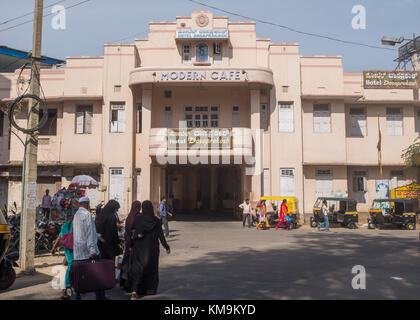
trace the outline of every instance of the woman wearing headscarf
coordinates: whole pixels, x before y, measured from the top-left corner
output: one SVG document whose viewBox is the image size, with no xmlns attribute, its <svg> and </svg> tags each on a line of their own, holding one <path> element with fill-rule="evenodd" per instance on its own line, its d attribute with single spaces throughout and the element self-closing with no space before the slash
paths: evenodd
<svg viewBox="0 0 420 320">
<path fill-rule="evenodd" d="M 134 222 L 136 216 L 140 214 L 141 208 L 141 202 L 137 200 L 132 203 L 130 212 L 126 220 L 125 227 L 125 232 L 124 237 L 126 246 L 122 262 L 121 269 L 120 282 L 120 286 L 125 288 L 129 292 L 131 292 L 131 286 L 128 272 L 129 270 L 130 248 L 126 247 L 130 240 L 131 233 Z"/>
<path fill-rule="evenodd" d="M 157 291 L 159 279 L 158 271 L 159 259 L 159 241 L 166 250 L 167 254 L 170 254 L 170 248 L 165 239 L 162 229 L 162 222 L 154 214 L 152 202 L 147 200 L 142 203 L 142 213 L 135 217 L 132 229 L 132 236 L 127 246 L 131 249 L 131 254 L 129 276 L 132 282 L 132 293 L 131 300 L 137 299 L 137 295 L 154 295 Z"/>
<path fill-rule="evenodd" d="M 98 218 L 97 225 L 97 231 L 100 235 L 98 243 L 98 247 L 100 251 L 102 259 L 109 259 L 115 261 L 115 257 L 120 254 L 120 241 L 118 236 L 118 232 L 117 221 L 116 213 L 120 207 L 119 203 L 115 200 L 110 200 L 104 207 L 101 212 Z"/>
</svg>

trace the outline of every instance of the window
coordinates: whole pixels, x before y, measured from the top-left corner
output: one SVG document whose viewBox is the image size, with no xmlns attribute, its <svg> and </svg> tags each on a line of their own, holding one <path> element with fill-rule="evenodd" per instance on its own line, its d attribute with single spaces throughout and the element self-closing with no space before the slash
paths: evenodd
<svg viewBox="0 0 420 320">
<path fill-rule="evenodd" d="M 39 131 L 39 135 L 56 135 L 57 131 L 57 109 L 48 109 L 48 119 L 46 123 Z M 43 116 L 43 110 L 40 110 L 39 117 L 40 120 Z"/>
<path fill-rule="evenodd" d="M 353 192 L 366 192 L 368 191 L 367 184 L 367 172 L 365 171 L 353 171 Z"/>
<path fill-rule="evenodd" d="M 110 132 L 115 133 L 120 133 L 125 132 L 125 103 L 111 103 L 111 115 L 110 128 Z"/>
<path fill-rule="evenodd" d="M 332 169 L 316 169 L 315 177 L 316 181 L 316 197 L 327 197 L 332 196 L 333 192 L 333 183 L 332 176 L 333 178 Z"/>
<path fill-rule="evenodd" d="M 240 110 L 239 106 L 233 106 L 232 109 L 232 127 L 240 127 Z"/>
<path fill-rule="evenodd" d="M 267 104 L 261 104 L 260 107 L 260 128 L 267 132 L 268 129 L 268 115 Z"/>
<path fill-rule="evenodd" d="M 93 107 L 94 106 L 90 105 L 84 106 L 80 105 L 76 107 L 76 114 L 75 133 L 78 134 L 88 134 L 92 133 L 92 125 L 93 111 Z"/>
<path fill-rule="evenodd" d="M 222 60 L 222 44 L 220 43 L 214 43 L 213 46 L 213 60 L 216 62 L 218 62 Z"/>
<path fill-rule="evenodd" d="M 331 129 L 330 126 L 330 109 L 328 104 L 315 104 L 314 107 L 313 117 L 314 127 L 314 132 L 317 133 L 329 133 Z"/>
<path fill-rule="evenodd" d="M 366 117 L 365 113 L 364 108 L 350 108 L 350 134 L 351 136 L 360 137 L 365 137 L 366 135 Z"/>
<path fill-rule="evenodd" d="M 187 128 L 192 128 L 193 126 L 193 107 L 189 106 L 186 106 L 184 110 L 186 124 Z"/>
<path fill-rule="evenodd" d="M 218 118 L 219 120 L 219 106 L 213 106 L 210 107 L 206 106 L 198 106 L 192 107 L 187 105 L 184 109 L 184 114 L 187 128 L 191 128 L 194 127 L 198 128 L 203 127 L 203 128 L 214 127 L 218 127 L 219 125 Z"/>
<path fill-rule="evenodd" d="M 209 59 L 208 45 L 203 43 L 196 45 L 196 62 L 201 63 L 207 63 Z"/>
<path fill-rule="evenodd" d="M 391 170 L 390 175 L 390 189 L 391 189 L 403 186 L 406 184 L 405 178 L 403 170 Z"/>
<path fill-rule="evenodd" d="M 182 50 L 183 53 L 182 58 L 183 58 L 183 62 L 191 62 L 191 46 L 189 45 L 183 45 L 183 50 L 182 48 L 183 52 Z"/>
<path fill-rule="evenodd" d="M 164 93 L 164 97 L 167 98 L 171 98 L 172 96 L 172 91 L 170 90 L 165 90 Z"/>
<path fill-rule="evenodd" d="M 136 132 L 138 133 L 142 133 L 142 104 L 138 104 L 137 107 L 136 128 Z"/>
<path fill-rule="evenodd" d="M 210 115 L 211 119 L 211 127 L 219 127 L 219 107 L 217 106 L 211 106 L 211 111 Z"/>
<path fill-rule="evenodd" d="M 4 126 L 4 112 L 0 110 L 0 136 L 3 136 Z"/>
<path fill-rule="evenodd" d="M 286 196 L 294 196 L 295 194 L 295 180 L 294 169 L 288 168 L 281 168 L 280 171 L 280 194 Z"/>
<path fill-rule="evenodd" d="M 172 110 L 171 106 L 165 106 L 164 109 L 164 127 L 167 128 L 171 128 L 172 126 Z"/>
<path fill-rule="evenodd" d="M 293 103 L 289 103 L 279 102 L 278 105 L 278 131 L 281 132 L 293 132 L 294 130 L 294 116 Z"/>
<path fill-rule="evenodd" d="M 399 108 L 387 108 L 386 113 L 386 119 L 387 135 L 394 136 L 402 136 L 402 116 L 401 109 Z"/>
</svg>

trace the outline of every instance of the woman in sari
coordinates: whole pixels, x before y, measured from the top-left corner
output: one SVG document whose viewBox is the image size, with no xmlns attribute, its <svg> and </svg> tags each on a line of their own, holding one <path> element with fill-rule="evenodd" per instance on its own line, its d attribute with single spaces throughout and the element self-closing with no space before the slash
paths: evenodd
<svg viewBox="0 0 420 320">
<path fill-rule="evenodd" d="M 67 263 L 67 268 L 65 276 L 65 281 L 63 291 L 62 289 L 61 299 L 70 299 L 70 297 L 67 293 L 67 289 L 71 288 L 69 277 L 70 268 L 72 263 L 74 259 L 73 255 L 73 251 L 64 247 L 64 252 Z M 61 228 L 61 230 L 59 236 L 55 242 L 51 251 L 52 255 L 54 255 L 57 247 L 61 239 L 62 239 L 64 235 L 68 233 L 72 233 L 73 219 L 73 214 L 69 210 L 68 217 L 68 218 L 64 225 Z"/>
<path fill-rule="evenodd" d="M 159 268 L 159 241 L 166 250 L 167 254 L 170 254 L 170 248 L 165 239 L 162 229 L 162 222 L 154 214 L 152 203 L 148 199 L 142 203 L 142 213 L 136 216 L 132 228 L 132 235 L 127 246 L 131 249 L 129 276 L 132 288 L 132 293 L 131 300 L 136 300 L 138 295 L 154 295 L 157 291 L 159 280 L 158 270 Z"/>
<path fill-rule="evenodd" d="M 129 278 L 129 271 L 130 249 L 127 245 L 129 244 L 135 217 L 140 214 L 141 208 L 141 202 L 137 200 L 132 203 L 130 212 L 126 220 L 125 227 L 125 232 L 124 236 L 126 245 L 121 267 L 120 286 L 125 288 L 127 292 L 131 292 L 131 286 Z"/>
<path fill-rule="evenodd" d="M 279 221 L 276 227 L 276 231 L 280 227 L 283 222 L 286 222 L 286 230 L 289 230 L 289 223 L 286 219 L 285 221 L 288 212 L 287 203 L 286 205 L 287 201 L 286 199 L 283 199 L 279 212 Z"/>
</svg>

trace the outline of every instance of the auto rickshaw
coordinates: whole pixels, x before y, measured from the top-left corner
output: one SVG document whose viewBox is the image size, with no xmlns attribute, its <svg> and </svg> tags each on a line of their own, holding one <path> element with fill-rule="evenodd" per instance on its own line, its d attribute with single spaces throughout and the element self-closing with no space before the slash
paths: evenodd
<svg viewBox="0 0 420 320">
<path fill-rule="evenodd" d="M 416 230 L 416 214 L 415 210 L 416 206 L 416 199 L 402 198 L 395 198 L 391 199 L 374 199 L 371 208 L 369 212 L 370 218 L 368 221 L 368 229 L 382 228 L 386 225 L 394 225 L 399 226 L 408 230 Z"/>
<path fill-rule="evenodd" d="M 287 200 L 286 204 L 288 209 L 288 215 L 290 218 L 289 229 L 297 228 L 299 222 L 298 199 L 294 197 L 270 196 L 272 197 L 261 197 L 259 201 L 265 200 L 267 208 L 267 218 L 269 223 L 271 227 L 276 227 L 279 221 L 279 211 L 283 200 L 285 199 Z M 284 221 L 281 227 L 286 227 L 286 223 Z"/>
<path fill-rule="evenodd" d="M 4 215 L 0 211 L 0 290 L 5 290 L 9 288 L 14 282 L 16 278 L 16 274 L 13 268 L 15 264 L 14 260 L 17 259 L 17 253 L 13 253 L 9 255 L 6 255 L 7 253 L 11 236 L 9 226 Z"/>
<path fill-rule="evenodd" d="M 357 203 L 354 199 L 349 198 L 327 197 L 318 197 L 313 207 L 313 216 L 310 220 L 310 225 L 314 228 L 324 221 L 324 216 L 321 209 L 323 201 L 326 200 L 328 207 L 328 218 L 330 226 L 336 225 L 340 225 L 347 228 L 352 229 L 356 229 L 358 220 Z"/>
</svg>

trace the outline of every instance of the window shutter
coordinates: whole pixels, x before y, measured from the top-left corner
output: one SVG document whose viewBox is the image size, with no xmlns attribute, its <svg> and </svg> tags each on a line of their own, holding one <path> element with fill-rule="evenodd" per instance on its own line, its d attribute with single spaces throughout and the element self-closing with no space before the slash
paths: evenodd
<svg viewBox="0 0 420 320">
<path fill-rule="evenodd" d="M 89 133 L 88 134 L 92 133 L 92 124 L 93 112 L 91 111 L 86 111 L 85 116 L 85 133 Z"/>
<path fill-rule="evenodd" d="M 118 110 L 118 132 L 125 132 L 125 111 L 123 108 L 122 110 Z"/>
<path fill-rule="evenodd" d="M 84 112 L 76 112 L 76 134 L 83 134 L 84 132 L 83 128 L 84 126 Z"/>
<path fill-rule="evenodd" d="M 293 105 L 291 104 L 279 104 L 278 113 L 279 120 L 278 124 L 279 132 L 293 132 L 294 130 L 294 124 Z"/>
</svg>

